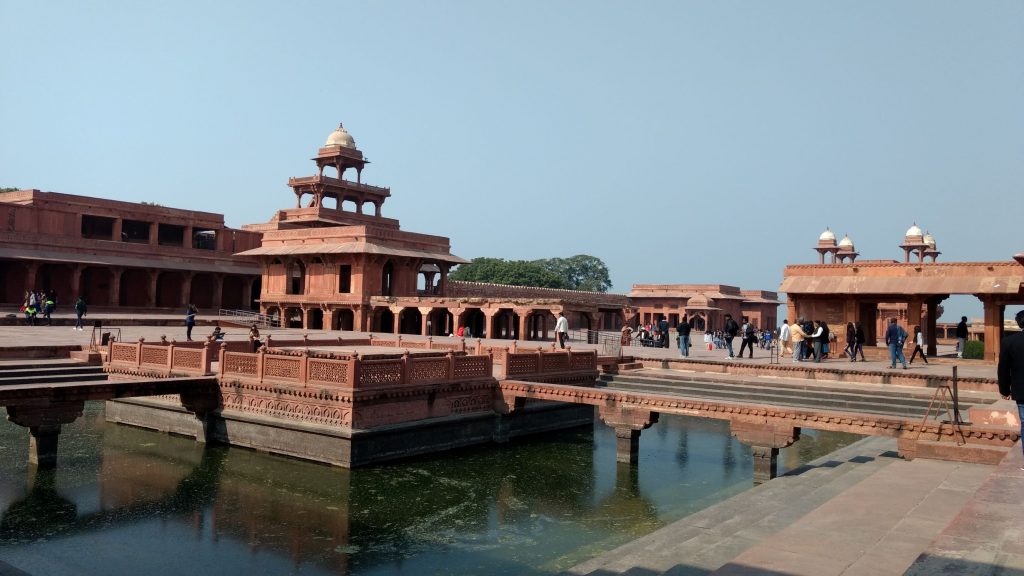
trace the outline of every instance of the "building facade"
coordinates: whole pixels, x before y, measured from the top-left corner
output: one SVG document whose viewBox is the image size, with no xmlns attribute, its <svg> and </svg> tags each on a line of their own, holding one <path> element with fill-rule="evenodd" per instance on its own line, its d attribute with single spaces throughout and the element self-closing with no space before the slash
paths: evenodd
<svg viewBox="0 0 1024 576">
<path fill-rule="evenodd" d="M 71 304 L 81 295 L 90 306 L 141 309 L 180 309 L 190 302 L 202 308 L 251 309 L 260 294 L 259 267 L 232 254 L 260 245 L 260 233 L 227 228 L 220 214 L 48 192 L 32 189 L 0 193 L 0 304 L 18 306 L 24 302 L 27 290 L 54 292 L 61 303 Z"/>
</svg>

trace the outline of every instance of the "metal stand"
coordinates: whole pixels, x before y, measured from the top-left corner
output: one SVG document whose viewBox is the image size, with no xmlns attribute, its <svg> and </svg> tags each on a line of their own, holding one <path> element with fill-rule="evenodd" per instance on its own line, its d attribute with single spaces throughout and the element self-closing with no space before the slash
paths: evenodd
<svg viewBox="0 0 1024 576">
<path fill-rule="evenodd" d="M 934 419 L 942 424 L 952 424 L 956 433 L 959 435 L 958 446 L 967 444 L 961 427 L 971 424 L 961 418 L 958 401 L 957 366 L 953 367 L 952 389 L 948 386 L 942 386 L 936 389 L 923 418 L 915 440 L 919 439 L 927 422 L 933 415 L 933 407 L 935 408 Z M 948 420 L 938 420 L 944 409 Z"/>
</svg>

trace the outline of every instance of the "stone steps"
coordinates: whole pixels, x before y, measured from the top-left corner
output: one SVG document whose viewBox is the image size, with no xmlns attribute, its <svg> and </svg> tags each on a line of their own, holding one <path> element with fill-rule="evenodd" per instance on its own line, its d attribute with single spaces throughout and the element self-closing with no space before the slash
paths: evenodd
<svg viewBox="0 0 1024 576">
<path fill-rule="evenodd" d="M 571 575 L 605 576 L 635 574 L 703 575 L 722 566 L 763 539 L 789 526 L 802 516 L 897 460 L 894 440 L 884 438 L 869 438 L 844 448 L 725 501 L 693 514 L 642 538 L 575 567 L 564 574 Z"/>
<path fill-rule="evenodd" d="M 0 365 L 0 386 L 31 384 L 46 384 L 76 382 L 102 381 L 107 379 L 107 375 L 101 367 L 68 360 L 30 360 L 24 361 L 6 362 Z"/>
<path fill-rule="evenodd" d="M 857 391 L 842 387 L 789 385 L 770 382 L 752 384 L 717 380 L 651 377 L 634 374 L 622 375 L 606 375 L 601 375 L 600 382 L 610 388 L 625 390 L 642 390 L 650 392 L 727 401 L 768 404 L 852 412 L 861 412 L 891 416 L 916 418 L 923 417 L 934 393 L 916 393 L 911 391 L 885 392 L 868 389 Z M 960 396 L 960 409 L 965 411 L 978 402 L 977 396 Z"/>
</svg>

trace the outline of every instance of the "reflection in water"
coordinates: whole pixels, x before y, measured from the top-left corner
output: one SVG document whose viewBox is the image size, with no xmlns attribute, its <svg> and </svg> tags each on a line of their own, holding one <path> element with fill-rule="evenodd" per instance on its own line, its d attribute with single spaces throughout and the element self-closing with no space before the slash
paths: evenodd
<svg viewBox="0 0 1024 576">
<path fill-rule="evenodd" d="M 534 440 L 470 449 L 370 469 L 346 470 L 239 449 L 197 444 L 189 439 L 107 424 L 102 419 L 102 404 L 88 404 L 86 416 L 62 432 L 59 469 L 28 476 L 26 431 L 8 423 L 0 424 L 0 457 L 11 464 L 0 471 L 0 558 L 33 574 L 185 573 L 252 574 L 553 574 L 751 486 L 750 451 L 730 437 L 727 423 L 668 416 L 642 435 L 639 466 L 616 463 L 614 433 L 604 425 L 551 434 Z M 780 468 L 790 468 L 854 440 L 854 436 L 805 432 L 800 441 L 780 457 Z"/>
</svg>

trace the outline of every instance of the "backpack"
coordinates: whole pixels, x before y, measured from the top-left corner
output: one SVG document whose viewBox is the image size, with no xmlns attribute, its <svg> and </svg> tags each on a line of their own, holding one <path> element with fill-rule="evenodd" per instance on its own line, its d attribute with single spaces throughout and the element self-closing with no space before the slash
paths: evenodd
<svg viewBox="0 0 1024 576">
<path fill-rule="evenodd" d="M 754 328 L 752 324 L 753 323 L 747 323 L 746 326 L 745 335 L 749 338 L 753 338 L 755 334 Z"/>
</svg>

